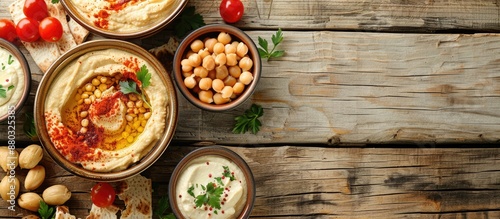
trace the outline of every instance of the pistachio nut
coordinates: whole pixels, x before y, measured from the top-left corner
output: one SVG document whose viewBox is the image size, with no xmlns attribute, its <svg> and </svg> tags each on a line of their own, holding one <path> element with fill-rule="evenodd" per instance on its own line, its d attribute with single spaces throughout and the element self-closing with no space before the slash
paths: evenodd
<svg viewBox="0 0 500 219">
<path fill-rule="evenodd" d="M 38 188 L 43 182 L 45 178 L 45 169 L 43 166 L 39 165 L 38 165 L 33 168 L 29 170 L 26 176 L 24 183 L 25 188 L 28 190 L 34 190 Z"/>
<path fill-rule="evenodd" d="M 43 150 L 40 145 L 33 144 L 28 146 L 22 150 L 19 156 L 19 166 L 23 169 L 30 169 L 34 167 L 40 162 L 43 157 Z"/>
<path fill-rule="evenodd" d="M 17 151 L 13 149 L 10 149 L 6 146 L 1 146 L 0 149 L 0 165 L 2 169 L 6 172 L 12 170 L 14 170 L 18 165 L 18 157 L 19 155 Z"/>
<path fill-rule="evenodd" d="M 37 212 L 40 206 L 40 201 L 43 199 L 37 193 L 31 192 L 27 192 L 29 193 L 24 193 L 19 196 L 18 201 L 19 206 L 24 209 L 32 211 Z"/>
<path fill-rule="evenodd" d="M 5 201 L 15 200 L 17 196 L 19 193 L 20 183 L 18 179 L 15 176 L 11 175 L 6 175 L 0 182 L 0 195 Z"/>
<path fill-rule="evenodd" d="M 63 205 L 66 201 L 70 199 L 71 195 L 71 193 L 67 187 L 63 185 L 53 185 L 53 186 L 46 188 L 43 192 L 42 196 L 44 201 L 49 205 Z"/>
</svg>

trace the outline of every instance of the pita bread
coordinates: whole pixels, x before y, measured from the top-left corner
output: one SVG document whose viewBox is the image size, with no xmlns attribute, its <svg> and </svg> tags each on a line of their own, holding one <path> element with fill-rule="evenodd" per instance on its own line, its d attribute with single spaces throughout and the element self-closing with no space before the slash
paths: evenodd
<svg viewBox="0 0 500 219">
<path fill-rule="evenodd" d="M 34 42 L 22 42 L 23 44 L 29 52 L 35 62 L 43 72 L 46 72 L 50 65 L 60 56 L 72 48 L 76 46 L 78 41 L 80 43 L 84 41 L 89 32 L 80 26 L 74 21 L 71 22 L 71 29 L 66 19 L 66 14 L 61 4 L 61 3 L 54 4 L 49 0 L 44 0 L 47 4 L 49 15 L 58 19 L 61 23 L 63 27 L 63 34 L 60 40 L 54 43 L 41 40 Z M 14 22 L 17 23 L 24 17 L 23 8 L 25 0 L 15 0 L 8 8 Z"/>
<path fill-rule="evenodd" d="M 91 211 L 90 209 L 90 214 L 85 218 L 88 219 L 117 219 L 117 213 L 119 210 L 120 209 L 116 206 L 112 205 L 105 208 L 102 208 L 92 204 Z"/>
<path fill-rule="evenodd" d="M 76 219 L 76 216 L 70 214 L 69 212 L 69 208 L 66 206 L 57 206 L 56 209 L 55 218 L 53 219 Z"/>
<path fill-rule="evenodd" d="M 121 211 L 121 219 L 141 219 L 152 218 L 153 211 L 152 210 L 152 185 L 151 180 L 144 177 L 139 174 L 122 182 L 118 189 L 118 197 L 125 202 L 126 209 Z"/>
</svg>

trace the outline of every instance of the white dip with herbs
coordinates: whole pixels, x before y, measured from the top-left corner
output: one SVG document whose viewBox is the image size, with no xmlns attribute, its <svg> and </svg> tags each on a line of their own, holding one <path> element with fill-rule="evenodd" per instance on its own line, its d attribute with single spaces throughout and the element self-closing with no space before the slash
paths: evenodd
<svg viewBox="0 0 500 219">
<path fill-rule="evenodd" d="M 25 78 L 21 65 L 18 59 L 6 49 L 0 47 L 0 113 L 0 117 L 8 113 L 8 109 L 13 107 L 19 102 L 22 97 L 24 88 L 25 86 L 24 82 Z"/>
<path fill-rule="evenodd" d="M 214 155 L 207 155 L 194 159 L 189 163 L 181 174 L 177 182 L 176 191 L 177 205 L 185 218 L 191 218 L 195 219 L 206 218 L 222 219 L 229 218 L 237 218 L 240 214 L 245 204 L 247 196 L 247 183 L 244 175 L 241 169 L 233 162 L 223 157 Z"/>
</svg>

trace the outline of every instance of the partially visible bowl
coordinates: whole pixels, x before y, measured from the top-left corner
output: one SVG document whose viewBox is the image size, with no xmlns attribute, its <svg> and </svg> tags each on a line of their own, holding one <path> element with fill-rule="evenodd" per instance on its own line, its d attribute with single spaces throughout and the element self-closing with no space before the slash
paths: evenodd
<svg viewBox="0 0 500 219">
<path fill-rule="evenodd" d="M 224 214 L 230 218 L 236 218 L 240 219 L 249 217 L 253 208 L 256 192 L 254 179 L 251 170 L 243 158 L 233 151 L 227 148 L 219 146 L 210 146 L 197 149 L 191 152 L 181 160 L 172 173 L 169 184 L 169 198 L 173 212 L 177 218 L 208 218 L 212 215 L 217 214 Z M 220 209 L 210 204 L 204 203 L 203 197 L 207 190 L 213 191 L 218 189 L 223 190 L 219 200 L 214 203 L 220 203 Z M 214 192 L 208 192 L 212 194 L 217 194 Z M 195 200 L 199 201 L 197 204 Z"/>
<path fill-rule="evenodd" d="M 0 38 L 0 67 L 2 74 L 0 74 L 0 113 L 0 122 L 15 120 L 15 115 L 20 112 L 26 101 L 30 93 L 31 77 L 29 66 L 22 52 L 13 44 L 5 40 Z"/>
<path fill-rule="evenodd" d="M 173 62 L 174 79 L 178 88 L 185 98 L 194 105 L 202 109 L 212 111 L 223 111 L 233 109 L 241 104 L 251 97 L 256 87 L 261 76 L 261 60 L 256 46 L 252 39 L 242 30 L 230 25 L 222 24 L 214 24 L 201 27 L 189 34 L 180 44 L 175 54 Z M 203 51 L 199 50 L 198 54 L 203 60 L 200 67 L 205 69 L 209 75 L 204 75 L 200 77 L 196 70 L 199 65 L 192 63 L 187 65 L 193 68 L 190 72 L 188 68 L 184 68 L 182 63 L 189 59 L 188 53 L 192 54 L 191 44 L 197 40 L 203 41 L 203 50 L 208 51 L 210 56 L 215 57 L 216 62 L 215 69 L 225 64 L 217 65 L 217 56 L 220 55 L 208 46 L 207 39 L 217 39 L 220 33 L 227 33 L 231 38 L 231 42 L 237 41 L 243 43 L 248 50 L 245 56 L 251 60 L 252 64 L 251 69 L 247 70 L 240 68 L 241 73 L 245 71 L 250 72 L 253 79 L 249 84 L 245 84 L 242 93 L 231 97 L 229 101 L 217 103 L 215 95 L 222 92 L 218 89 L 211 88 L 207 90 L 213 94 L 212 103 L 200 100 L 200 85 L 201 77 L 210 78 L 214 84 L 216 78 L 224 81 L 224 89 L 228 86 L 232 87 L 236 92 L 236 86 L 230 84 L 236 82 L 239 86 L 243 77 L 237 78 L 238 74 L 229 73 L 229 76 L 219 78 L 219 73 L 215 76 L 211 73 L 211 69 L 204 66 L 204 55 L 201 55 Z M 229 65 L 229 54 L 225 48 L 223 54 L 227 57 L 224 62 L 231 73 L 231 68 L 242 66 L 240 61 L 244 59 L 240 55 L 236 55 L 237 65 Z M 186 79 L 197 81 L 195 86 L 191 89 L 186 86 Z"/>
<path fill-rule="evenodd" d="M 82 0 L 61 0 L 63 6 L 71 17 L 82 26 L 93 33 L 109 38 L 121 39 L 138 38 L 142 38 L 150 36 L 158 32 L 176 18 L 187 4 L 188 0 L 162 0 L 151 3 L 151 1 L 98 1 L 98 2 Z"/>
<path fill-rule="evenodd" d="M 44 148 L 56 163 L 75 175 L 87 179 L 98 181 L 118 181 L 134 176 L 151 166 L 161 156 L 168 146 L 173 136 L 177 122 L 177 102 L 175 88 L 168 74 L 160 62 L 148 52 L 135 44 L 118 40 L 96 40 L 84 43 L 65 53 L 52 64 L 41 80 L 35 99 L 35 112 L 34 116 L 38 135 Z M 148 87 L 136 80 L 143 66 L 152 76 Z M 126 86 L 136 88 L 137 94 L 127 93 L 121 88 Z M 146 96 L 143 100 L 141 94 Z"/>
</svg>

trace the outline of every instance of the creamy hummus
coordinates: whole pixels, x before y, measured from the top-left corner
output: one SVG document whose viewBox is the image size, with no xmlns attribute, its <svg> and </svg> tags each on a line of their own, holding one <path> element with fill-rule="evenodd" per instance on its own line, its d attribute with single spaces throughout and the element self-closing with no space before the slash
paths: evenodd
<svg viewBox="0 0 500 219">
<path fill-rule="evenodd" d="M 176 191 L 177 205 L 185 218 L 199 219 L 200 218 L 212 218 L 216 219 L 237 218 L 241 213 L 246 203 L 247 193 L 247 183 L 244 175 L 241 169 L 231 161 L 223 157 L 214 155 L 206 155 L 192 160 L 186 167 L 181 174 L 177 182 Z M 196 201 L 197 196 L 206 194 L 207 189 L 209 182 L 217 188 L 224 188 L 220 198 L 220 210 L 208 204 L 197 206 Z"/>
<path fill-rule="evenodd" d="M 23 91 L 25 88 L 24 80 L 25 82 L 25 76 L 20 63 L 13 54 L 12 54 L 7 50 L 1 47 L 0 48 L 0 112 L 1 116 L 8 114 L 8 109 L 14 106 L 22 99 Z"/>
<path fill-rule="evenodd" d="M 51 140 L 57 150 L 68 160 L 74 163 L 80 164 L 86 169 L 98 172 L 116 171 L 126 169 L 129 165 L 138 161 L 153 147 L 164 131 L 168 93 L 159 75 L 145 60 L 130 53 L 115 49 L 107 49 L 86 53 L 73 61 L 63 68 L 51 85 L 47 94 L 45 104 L 45 117 L 47 130 Z M 142 86 L 141 81 L 137 79 L 137 73 L 145 67 L 151 75 L 150 85 L 146 87 Z M 134 84 L 134 90 L 144 95 L 144 99 L 134 93 L 124 93 L 121 89 L 123 84 Z"/>
<path fill-rule="evenodd" d="M 131 33 L 147 29 L 157 24 L 171 13 L 170 8 L 176 0 L 97 0 L 93 1 L 83 0 L 70 0 L 76 9 L 88 23 L 90 23 L 99 28 L 115 32 L 124 33 Z"/>
</svg>

